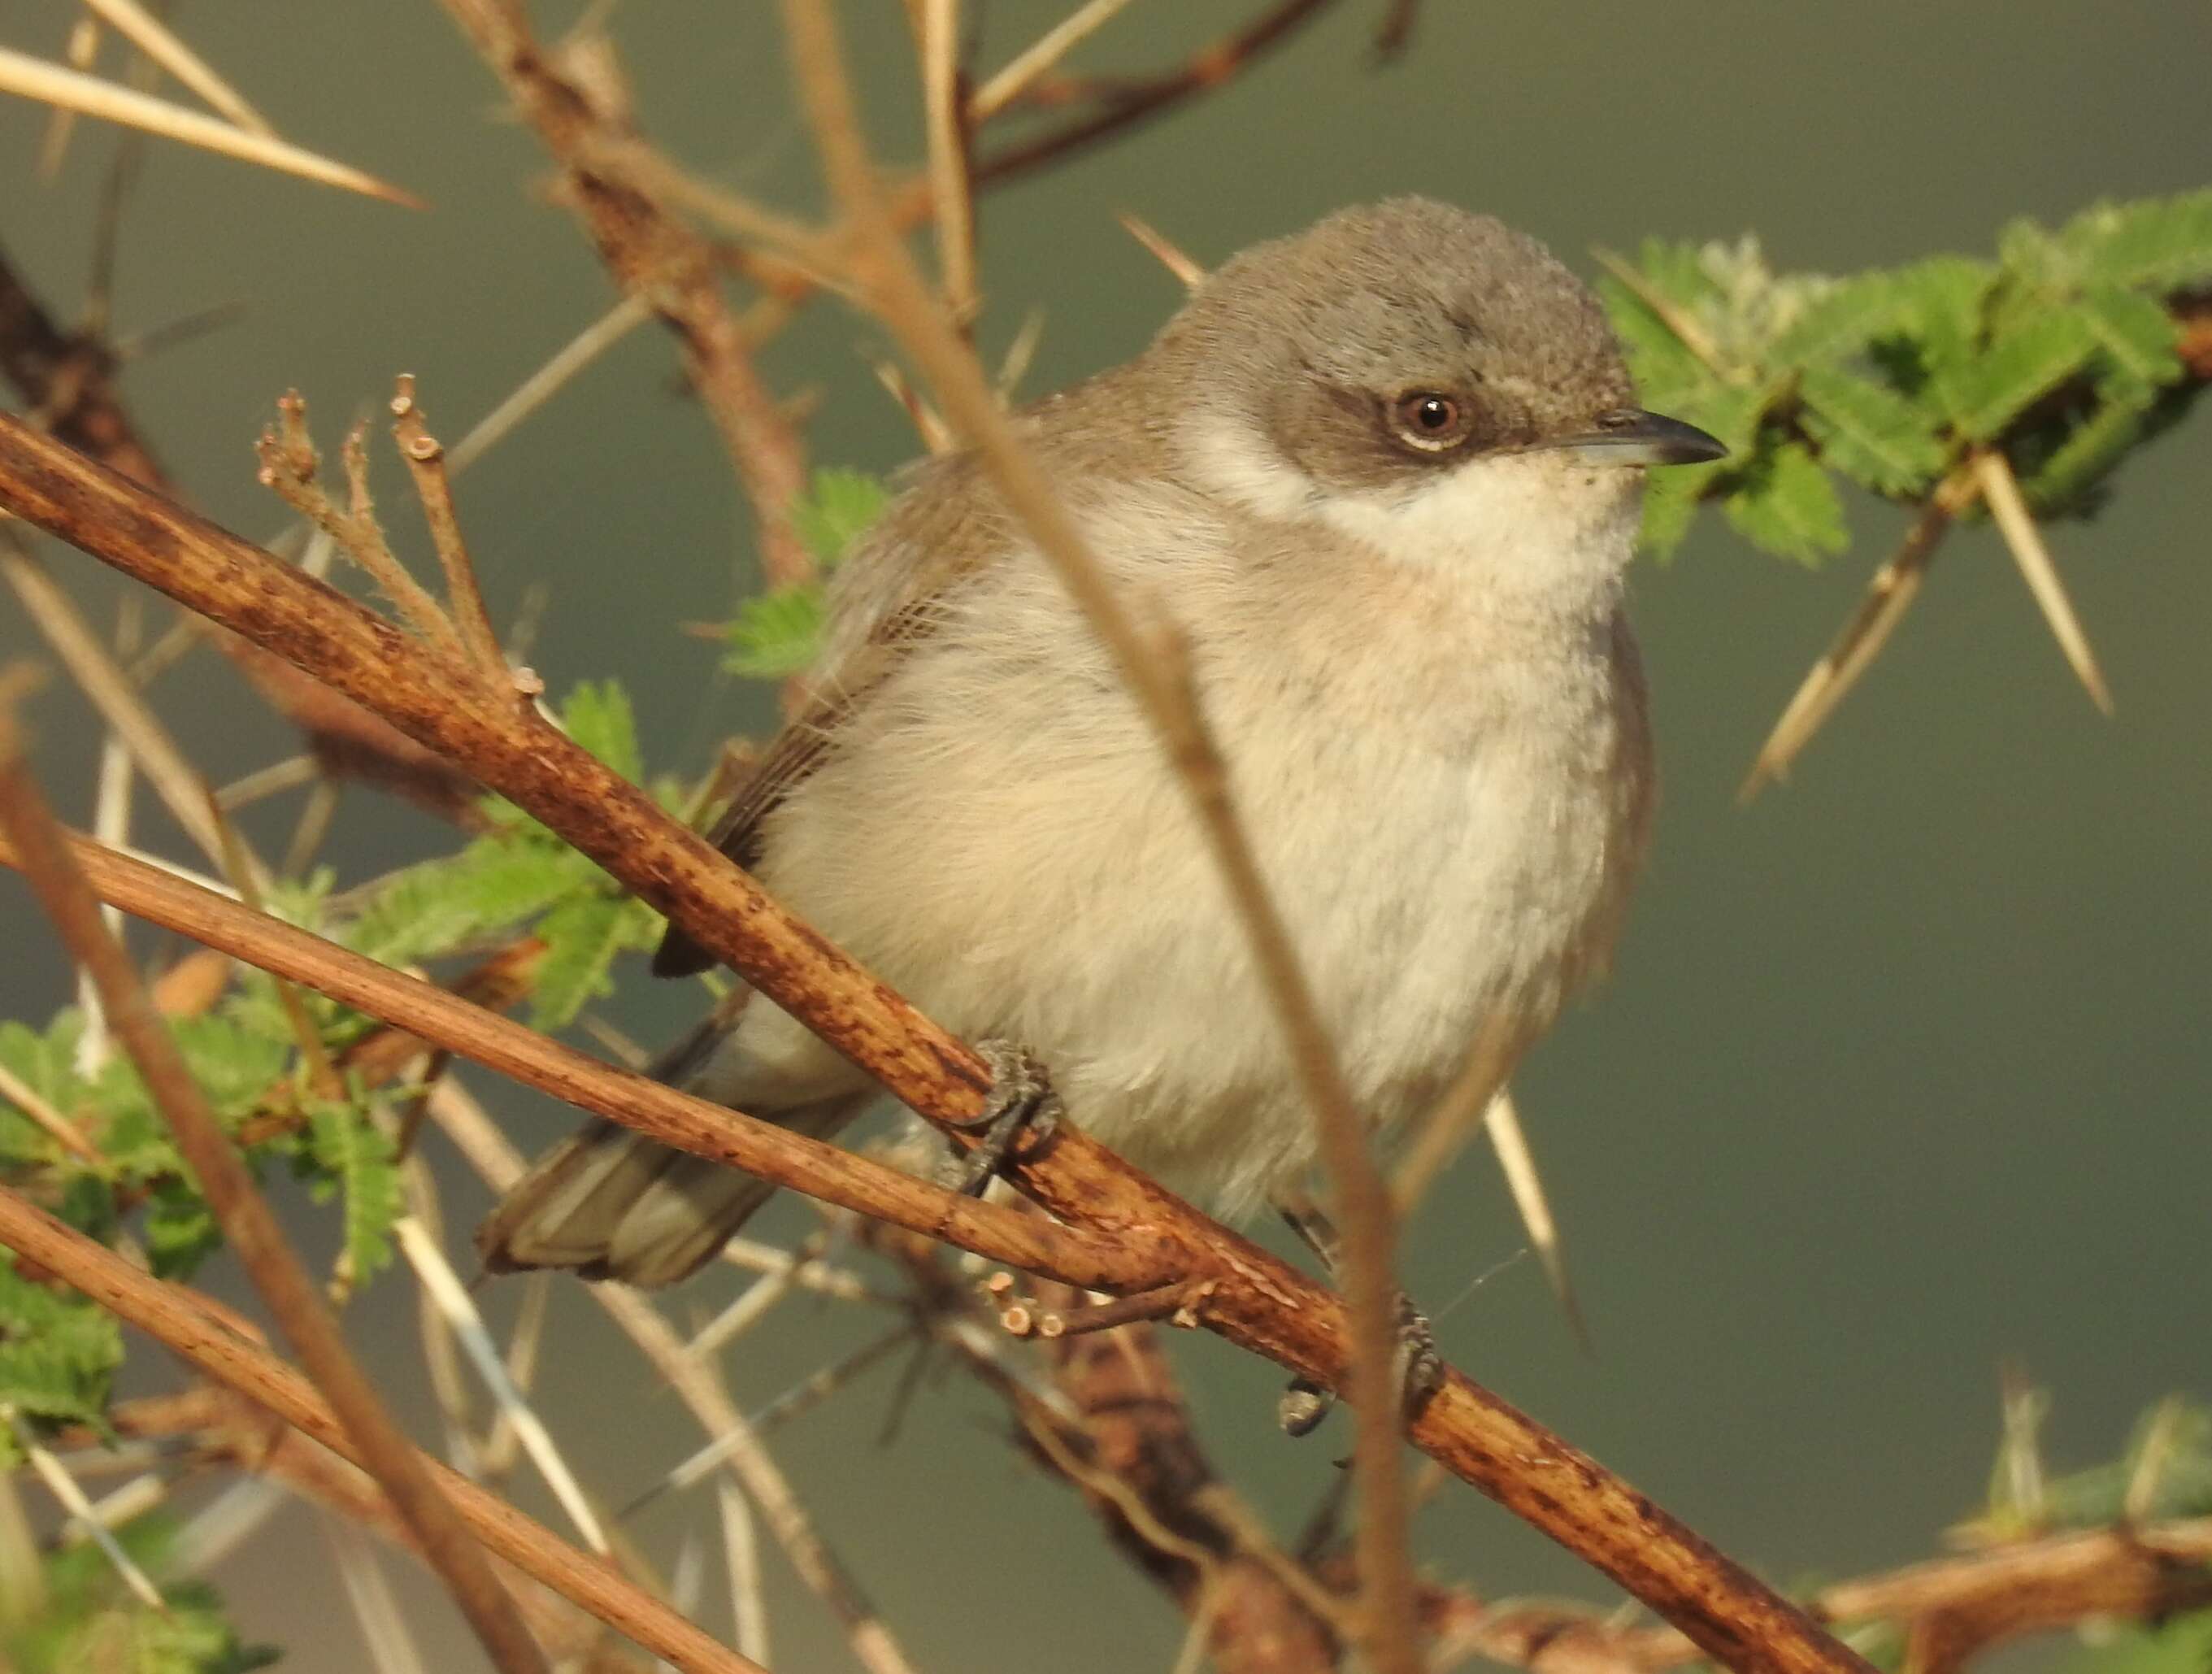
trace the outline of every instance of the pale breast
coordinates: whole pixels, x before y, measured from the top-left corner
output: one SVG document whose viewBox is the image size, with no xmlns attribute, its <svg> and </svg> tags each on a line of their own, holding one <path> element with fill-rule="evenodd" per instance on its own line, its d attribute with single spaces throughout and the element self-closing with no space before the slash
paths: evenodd
<svg viewBox="0 0 2212 1674">
<path fill-rule="evenodd" d="M 1038 560 L 1024 557 L 952 596 L 825 765 L 766 823 L 765 882 L 956 1032 L 1020 1040 L 1050 1064 L 1075 1120 L 1136 1162 L 1237 1213 L 1311 1164 L 1314 1136 L 1276 1025 L 1185 794 L 1093 639 Z M 1535 657 L 1485 660 L 1445 621 L 1353 624 L 1341 610 L 1319 619 L 1212 531 L 1154 507 L 1111 508 L 1123 581 L 1165 602 L 1190 629 L 1208 715 L 1229 761 L 1236 800 L 1364 1107 L 1386 1125 L 1426 1106 L 1490 1008 L 1524 1011 L 1540 1027 L 1608 943 L 1640 835 L 1642 793 L 1624 782 L 1621 762 L 1640 753 L 1640 697 L 1611 616 Z"/>
</svg>

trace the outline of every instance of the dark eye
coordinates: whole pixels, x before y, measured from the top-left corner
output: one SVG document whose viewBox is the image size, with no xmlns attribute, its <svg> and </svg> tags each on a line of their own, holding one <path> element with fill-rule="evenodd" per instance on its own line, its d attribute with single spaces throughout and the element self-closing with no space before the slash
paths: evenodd
<svg viewBox="0 0 2212 1674">
<path fill-rule="evenodd" d="M 1409 447 L 1432 453 L 1449 449 L 1466 439 L 1471 426 L 1465 404 L 1455 397 L 1437 392 L 1421 391 L 1401 395 L 1389 407 L 1389 421 L 1396 438 Z"/>
</svg>

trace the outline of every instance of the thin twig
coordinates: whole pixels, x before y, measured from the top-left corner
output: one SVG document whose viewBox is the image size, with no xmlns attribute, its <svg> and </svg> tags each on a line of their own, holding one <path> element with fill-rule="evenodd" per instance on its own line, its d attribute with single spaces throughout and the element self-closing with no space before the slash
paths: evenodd
<svg viewBox="0 0 2212 1674">
<path fill-rule="evenodd" d="M 565 197 L 583 221 L 607 269 L 625 292 L 646 299 L 678 339 L 688 374 L 717 429 L 757 515 L 763 573 L 772 585 L 805 578 L 812 565 L 791 523 L 791 509 L 805 485 L 805 446 L 752 362 L 750 343 L 719 287 L 714 255 L 703 240 L 663 207 L 654 189 L 607 163 L 610 156 L 639 148 L 626 111 L 609 105 L 585 76 L 563 71 L 562 60 L 538 43 L 526 10 L 512 0 L 442 0 L 445 6 L 563 171 Z"/>
<path fill-rule="evenodd" d="M 331 1314 L 211 1111 L 121 948 L 100 921 L 96 898 L 15 747 L 13 717 L 0 714 L 0 823 L 23 862 L 23 871 L 76 960 L 92 971 L 111 1021 L 254 1285 L 342 1418 L 347 1437 L 413 1530 L 496 1665 L 507 1674 L 538 1674 L 547 1664 L 479 1547 L 389 1415 L 374 1385 L 352 1356 Z"/>
<path fill-rule="evenodd" d="M 430 1299 L 453 1332 L 499 1407 L 503 1421 L 510 1426 L 589 1549 L 604 1555 L 609 1551 L 606 1538 L 581 1489 L 548 1430 L 508 1375 L 470 1297 L 438 1245 L 413 1216 L 403 1215 L 394 1221 L 392 1233 Z"/>
<path fill-rule="evenodd" d="M 364 172 L 283 142 L 151 96 L 0 46 L 0 91 L 14 94 L 295 175 L 314 183 L 337 186 L 410 208 L 427 208 L 423 201 Z"/>
<path fill-rule="evenodd" d="M 448 471 L 458 477 L 599 357 L 653 314 L 650 300 L 640 293 L 629 293 L 566 344 L 474 424 L 447 454 Z"/>
<path fill-rule="evenodd" d="M 1114 83 L 1098 98 L 1098 107 L 1045 133 L 1014 143 L 977 161 L 974 173 L 978 185 L 1009 179 L 1057 161 L 1164 113 L 1188 99 L 1226 82 L 1316 17 L 1335 0 L 1277 0 L 1240 27 L 1203 46 L 1176 68 L 1148 79 Z"/>
<path fill-rule="evenodd" d="M 166 1616 L 169 1608 L 154 1583 L 120 1544 L 74 1478 L 22 1423 L 11 1408 L 0 1405 L 0 1425 L 4 1425 L 42 1482 L 101 1551 L 130 1592 L 149 1608 Z"/>
<path fill-rule="evenodd" d="M 495 684 L 507 676 L 507 664 L 488 612 L 454 507 L 442 443 L 431 435 L 416 396 L 413 375 L 401 374 L 390 404 L 395 441 L 411 476 L 446 581 L 447 606 L 458 626 L 460 642 L 481 678 Z"/>
<path fill-rule="evenodd" d="M 279 398 L 277 424 L 264 428 L 256 443 L 261 483 L 322 528 L 384 594 L 416 634 L 450 655 L 462 655 L 461 640 L 450 618 L 431 594 L 416 581 L 392 551 L 377 520 L 368 486 L 364 430 L 357 426 L 349 433 L 341 454 L 349 487 L 349 505 L 342 509 L 319 482 L 320 459 L 308 429 L 307 403 L 295 389 Z"/>
<path fill-rule="evenodd" d="M 1322 1158 L 1337 1196 L 1345 1241 L 1344 1286 L 1350 1324 L 1349 1385 L 1357 1419 L 1354 1458 L 1362 1495 L 1360 1561 L 1368 1617 L 1364 1647 L 1380 1674 L 1416 1674 L 1419 1665 L 1402 1485 L 1391 1204 L 1304 969 L 1231 802 L 1225 772 L 1197 706 L 1187 648 L 1168 630 L 1146 636 L 1116 595 L 1072 518 L 994 399 L 988 378 L 952 326 L 936 307 L 891 222 L 860 127 L 828 0 L 786 0 L 782 9 L 796 73 L 829 176 L 854 234 L 853 265 L 876 310 L 930 378 L 949 418 L 981 454 L 987 470 L 1109 652 L 1188 794 L 1234 904 L 1318 1129 Z"/>
<path fill-rule="evenodd" d="M 102 1177 L 112 1173 L 112 1165 L 94 1144 L 77 1126 L 24 1081 L 3 1062 L 0 1062 L 0 1099 L 3 1099 L 60 1146 Z"/>
<path fill-rule="evenodd" d="M 769 1632 L 753 1513 L 741 1490 L 732 1482 L 726 1479 L 717 1483 L 717 1507 L 723 1537 L 732 1601 L 734 1639 L 740 1653 L 763 1663 L 770 1659 Z"/>
<path fill-rule="evenodd" d="M 979 308 L 975 242 L 976 230 L 970 171 L 972 132 L 960 56 L 962 24 L 960 0 L 920 0 L 921 61 L 929 175 L 934 204 L 939 272 L 947 313 L 964 332 L 972 324 Z"/>
<path fill-rule="evenodd" d="M 350 1431 L 307 1378 L 234 1331 L 199 1294 L 143 1273 L 118 1255 L 63 1223 L 9 1189 L 0 1187 L 0 1244 L 37 1263 L 118 1318 L 153 1336 L 210 1377 L 353 1464 L 367 1467 Z M 631 1583 L 605 1561 L 580 1551 L 460 1475 L 410 1450 L 414 1463 L 456 1507 L 474 1541 L 689 1674 L 767 1674 L 758 1665 L 732 1653 Z"/>
<path fill-rule="evenodd" d="M 0 527 L 0 569 L 27 614 L 182 830 L 219 870 L 225 866 L 226 842 L 210 807 L 208 786 L 70 598 L 32 551 L 18 528 Z M 259 883 L 270 877 L 266 864 L 248 851 L 247 873 Z"/>
<path fill-rule="evenodd" d="M 979 126 L 1021 97 L 1036 81 L 1059 64 L 1072 49 L 1103 26 L 1129 3 L 1129 0 L 1087 0 L 988 77 L 969 98 L 966 119 L 971 127 Z"/>
<path fill-rule="evenodd" d="M 768 899 L 755 883 L 629 784 L 533 715 L 483 703 L 453 666 L 370 612 L 251 545 L 0 414 L 0 504 L 287 658 L 533 814 L 954 1140 L 984 1107 L 989 1073 L 971 1051 Z M 1413 1440 L 1459 1476 L 1606 1573 L 1741 1674 L 1864 1674 L 1866 1665 L 1782 1598 L 1602 1466 L 1454 1370 L 1413 1418 Z M 1008 1226 L 969 1216 L 986 1207 L 962 1198 L 929 1234 L 1082 1287 L 1127 1293 L 1185 1278 L 1224 1277 L 1206 1312 L 1207 1328 L 1309 1379 L 1340 1385 L 1350 1361 L 1342 1306 L 1310 1278 L 1164 1191 L 1069 1124 L 1011 1160 L 1021 1187 L 1063 1219 L 1048 1241 L 1027 1215 L 1026 1259 L 998 1253 L 1018 1240 Z M 617 1117 L 674 1142 L 882 1219 L 898 1220 L 887 1182 L 880 1205 L 859 1200 L 849 1156 L 815 1156 L 791 1135 L 655 1105 L 669 1092 L 623 1083 L 604 1087 Z M 108 887 L 137 889 L 148 877 L 98 856 Z M 258 959 L 283 940 L 274 926 L 250 935 Z M 216 937 L 193 896 L 181 916 Z M 573 1091 L 564 1059 L 555 1096 Z"/>
</svg>

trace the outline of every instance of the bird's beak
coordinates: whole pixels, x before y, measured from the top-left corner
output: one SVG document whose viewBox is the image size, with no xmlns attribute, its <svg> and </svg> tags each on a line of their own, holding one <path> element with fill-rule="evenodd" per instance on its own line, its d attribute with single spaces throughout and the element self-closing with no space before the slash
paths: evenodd
<svg viewBox="0 0 2212 1674">
<path fill-rule="evenodd" d="M 1567 452 L 1579 463 L 1595 466 L 1673 466 L 1709 462 L 1726 457 L 1728 449 L 1713 436 L 1690 423 L 1638 408 L 1628 408 L 1605 414 L 1593 430 L 1538 444 L 1543 450 Z"/>
</svg>

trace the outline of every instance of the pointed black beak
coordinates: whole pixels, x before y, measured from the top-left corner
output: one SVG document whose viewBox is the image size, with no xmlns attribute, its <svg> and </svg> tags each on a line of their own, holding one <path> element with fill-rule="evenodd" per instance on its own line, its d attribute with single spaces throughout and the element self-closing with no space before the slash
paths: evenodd
<svg viewBox="0 0 2212 1674">
<path fill-rule="evenodd" d="M 1595 466 L 1674 466 L 1709 462 L 1726 457 L 1728 449 L 1712 435 L 1689 423 L 1638 408 L 1625 408 L 1602 415 L 1593 430 L 1540 444 L 1542 448 L 1570 452 L 1581 462 Z"/>
</svg>

